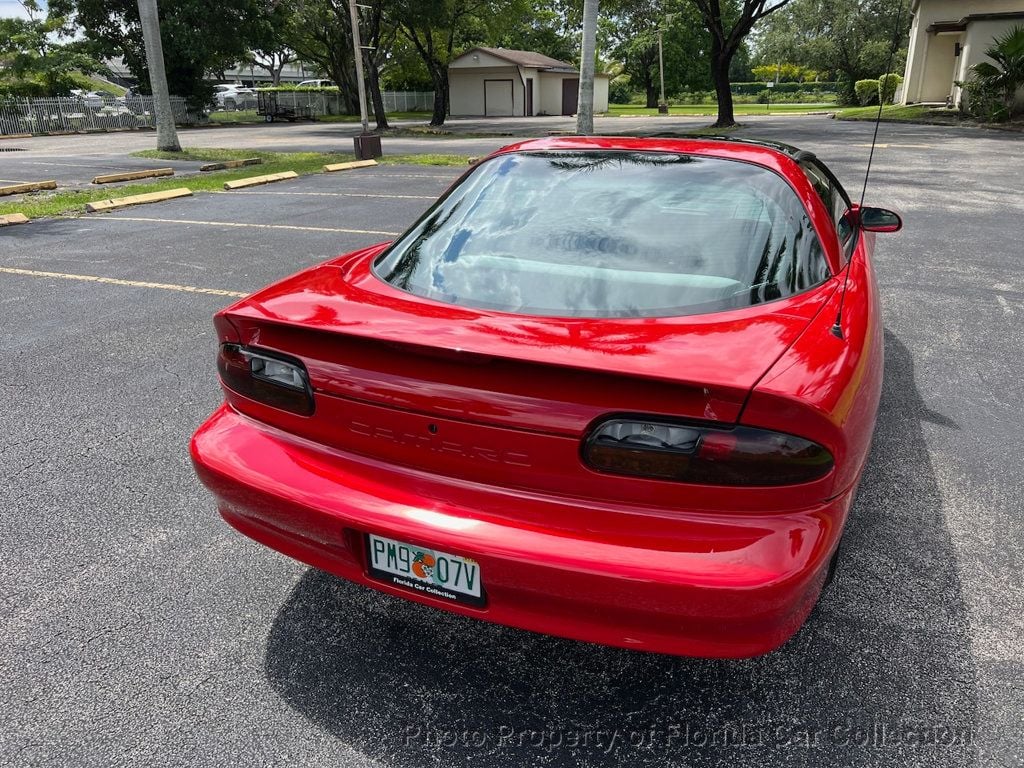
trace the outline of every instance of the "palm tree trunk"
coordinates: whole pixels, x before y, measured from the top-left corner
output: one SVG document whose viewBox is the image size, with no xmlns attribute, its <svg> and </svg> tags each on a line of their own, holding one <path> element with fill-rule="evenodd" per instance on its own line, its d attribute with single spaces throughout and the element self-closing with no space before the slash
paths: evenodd
<svg viewBox="0 0 1024 768">
<path fill-rule="evenodd" d="M 171 107 L 164 63 L 157 5 L 155 0 L 137 0 L 144 40 L 151 86 L 154 102 L 154 108 L 157 133 L 157 147 L 158 151 L 181 152 L 181 147 L 177 136 L 173 112 Z"/>
<path fill-rule="evenodd" d="M 592 135 L 594 131 L 593 115 L 594 111 L 594 93 L 596 34 L 599 6 L 599 0 L 584 0 L 582 46 L 577 114 L 577 133 L 581 135 Z"/>
</svg>

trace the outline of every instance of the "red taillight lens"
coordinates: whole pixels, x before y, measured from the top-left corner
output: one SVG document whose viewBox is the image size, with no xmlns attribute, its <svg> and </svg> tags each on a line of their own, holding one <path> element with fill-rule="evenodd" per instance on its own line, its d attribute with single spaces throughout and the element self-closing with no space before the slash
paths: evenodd
<svg viewBox="0 0 1024 768">
<path fill-rule="evenodd" d="M 275 353 L 228 343 L 221 346 L 218 357 L 218 370 L 225 387 L 239 394 L 268 405 L 302 415 L 311 415 L 314 410 L 312 391 L 305 368 L 300 361 Z"/>
<path fill-rule="evenodd" d="M 583 456 L 589 466 L 601 472 L 711 485 L 736 486 L 781 486 L 805 483 L 825 477 L 834 466 L 833 456 L 823 447 L 808 440 L 787 434 L 747 427 L 720 428 L 633 419 L 615 419 L 598 424 L 584 443 Z"/>
</svg>

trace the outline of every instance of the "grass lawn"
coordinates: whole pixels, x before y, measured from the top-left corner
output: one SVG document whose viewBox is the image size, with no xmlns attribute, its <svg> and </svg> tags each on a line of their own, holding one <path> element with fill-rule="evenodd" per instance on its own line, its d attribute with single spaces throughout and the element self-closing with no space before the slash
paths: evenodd
<svg viewBox="0 0 1024 768">
<path fill-rule="evenodd" d="M 828 109 L 833 109 L 836 105 L 829 103 L 820 103 L 816 104 L 772 104 L 769 108 L 762 104 L 734 104 L 735 115 L 786 114 L 802 114 L 822 111 Z M 717 112 L 717 104 L 705 104 L 703 105 L 682 105 L 669 107 L 669 115 L 692 116 L 715 116 Z M 657 108 L 648 108 L 632 105 L 611 104 L 607 115 L 620 117 L 643 116 L 658 116 Z"/>
<path fill-rule="evenodd" d="M 889 121 L 919 121 L 933 117 L 942 118 L 955 116 L 954 110 L 938 109 L 918 105 L 906 106 L 895 105 L 883 107 L 881 119 Z M 847 108 L 837 112 L 836 119 L 847 120 L 860 120 L 873 121 L 877 118 L 879 111 L 878 106 Z"/>
<path fill-rule="evenodd" d="M 83 213 L 85 203 L 106 199 L 186 187 L 194 192 L 222 190 L 224 182 L 254 176 L 292 170 L 301 175 L 320 173 L 324 164 L 352 161 L 355 155 L 346 153 L 280 153 L 245 150 L 193 148 L 179 153 L 172 153 L 149 150 L 133 153 L 133 156 L 164 160 L 168 159 L 207 162 L 258 157 L 264 161 L 261 165 L 212 172 L 194 176 L 163 178 L 146 183 L 136 183 L 118 186 L 36 193 L 24 195 L 21 200 L 10 200 L 0 203 L 0 214 L 20 212 L 31 218 Z M 468 162 L 468 156 L 444 154 L 423 154 L 419 155 L 389 155 L 378 160 L 383 164 L 404 164 L 465 167 Z"/>
</svg>

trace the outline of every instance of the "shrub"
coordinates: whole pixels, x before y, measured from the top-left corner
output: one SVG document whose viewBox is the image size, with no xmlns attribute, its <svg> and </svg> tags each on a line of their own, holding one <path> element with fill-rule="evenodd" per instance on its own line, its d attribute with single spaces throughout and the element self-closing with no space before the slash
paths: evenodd
<svg viewBox="0 0 1024 768">
<path fill-rule="evenodd" d="M 990 60 L 972 66 L 974 78 L 985 90 L 981 95 L 983 99 L 990 93 L 995 95 L 1001 101 L 1001 108 L 993 112 L 999 122 L 1007 120 L 1013 115 L 1017 93 L 1024 85 L 1024 26 L 1018 25 L 1001 37 L 994 39 L 992 46 L 987 49 L 985 54 Z"/>
<path fill-rule="evenodd" d="M 964 89 L 965 101 L 963 108 L 970 116 L 985 122 L 1006 122 L 1010 116 L 1010 112 L 1004 100 L 1002 90 L 998 87 L 979 79 L 973 79 L 965 83 L 957 83 Z"/>
<path fill-rule="evenodd" d="M 879 102 L 879 80 L 860 80 L 855 83 L 855 91 L 858 102 L 863 106 L 877 105 Z"/>
<path fill-rule="evenodd" d="M 890 73 L 881 76 L 879 80 L 879 97 L 882 104 L 889 104 L 893 103 L 896 92 L 903 79 L 899 74 L 894 73 Z"/>
<path fill-rule="evenodd" d="M 638 91 L 633 87 L 629 75 L 621 75 L 612 80 L 609 85 L 609 99 L 610 103 L 622 104 L 631 102 Z"/>
</svg>

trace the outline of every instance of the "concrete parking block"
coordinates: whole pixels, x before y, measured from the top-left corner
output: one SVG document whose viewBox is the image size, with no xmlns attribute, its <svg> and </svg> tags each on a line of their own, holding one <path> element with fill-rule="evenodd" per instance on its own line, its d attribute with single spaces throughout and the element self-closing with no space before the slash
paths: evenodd
<svg viewBox="0 0 1024 768">
<path fill-rule="evenodd" d="M 169 190 L 92 202 L 86 205 L 86 211 L 92 213 L 109 211 L 142 204 L 157 202 L 183 197 L 193 196 L 192 190 L 185 188 L 178 188 Z"/>
<path fill-rule="evenodd" d="M 232 190 L 298 178 L 298 174 L 294 170 L 280 173 L 251 177 L 234 181 L 225 182 L 224 187 L 225 190 Z"/>
<path fill-rule="evenodd" d="M 24 183 L 0 187 L 0 196 L 5 196 L 36 191 L 56 189 L 57 185 L 56 180 L 47 180 L 45 181 Z"/>
<path fill-rule="evenodd" d="M 0 227 L 5 226 L 28 223 L 29 219 L 28 217 L 21 213 L 11 213 L 13 214 L 0 215 Z"/>
<path fill-rule="evenodd" d="M 263 162 L 262 158 L 246 158 L 248 159 L 230 160 L 206 164 L 200 166 L 199 171 L 204 172 L 234 168 L 262 164 Z"/>
<path fill-rule="evenodd" d="M 323 165 L 323 172 L 335 172 L 377 166 L 377 160 L 367 160 L 355 161 Z"/>
<path fill-rule="evenodd" d="M 140 171 L 126 172 L 96 176 L 92 180 L 92 184 L 100 184 L 134 180 L 146 178 L 171 176 L 175 174 L 173 168 L 160 168 L 158 169 L 149 169 Z"/>
</svg>

